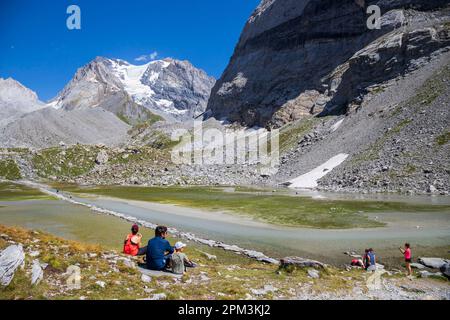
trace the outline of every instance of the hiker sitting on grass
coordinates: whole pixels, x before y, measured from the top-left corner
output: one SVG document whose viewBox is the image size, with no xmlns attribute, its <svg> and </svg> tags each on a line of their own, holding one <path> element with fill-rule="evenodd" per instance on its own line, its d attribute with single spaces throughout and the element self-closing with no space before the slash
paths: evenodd
<svg viewBox="0 0 450 320">
<path fill-rule="evenodd" d="M 404 254 L 405 261 L 408 274 L 408 277 L 410 277 L 413 275 L 411 267 L 412 257 L 412 255 L 410 245 L 409 243 L 405 243 L 404 248 L 399 248 L 402 253 L 403 254 Z"/>
<path fill-rule="evenodd" d="M 160 271 L 166 270 L 170 262 L 171 256 L 174 251 L 174 249 L 166 238 L 168 235 L 168 231 L 167 227 L 163 226 L 158 226 L 155 231 L 155 238 L 151 239 L 148 244 L 147 249 L 146 256 L 147 268 L 151 270 Z"/>
<path fill-rule="evenodd" d="M 183 253 L 184 249 L 187 245 L 181 242 L 177 242 L 175 245 L 175 252 L 172 256 L 171 262 L 172 270 L 174 274 L 185 274 L 186 272 L 186 267 L 195 267 L 195 264 L 191 261 L 190 261 L 185 253 Z"/>
<path fill-rule="evenodd" d="M 127 236 L 124 242 L 124 244 L 123 253 L 129 255 L 134 256 L 138 256 L 145 255 L 146 251 L 147 251 L 147 247 L 142 247 L 141 249 L 142 236 L 139 232 L 139 227 L 137 224 L 133 225 L 131 229 L 131 233 Z"/>
</svg>

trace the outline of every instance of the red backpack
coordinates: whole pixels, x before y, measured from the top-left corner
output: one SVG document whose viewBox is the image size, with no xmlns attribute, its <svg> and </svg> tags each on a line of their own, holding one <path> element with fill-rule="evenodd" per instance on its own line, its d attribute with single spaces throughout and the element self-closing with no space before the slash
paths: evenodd
<svg viewBox="0 0 450 320">
<path fill-rule="evenodd" d="M 129 234 L 126 239 L 124 243 L 124 246 L 123 253 L 129 255 L 133 256 L 137 256 L 137 255 L 139 251 L 139 246 L 138 244 L 134 244 L 131 240 L 134 235 L 133 234 Z"/>
</svg>

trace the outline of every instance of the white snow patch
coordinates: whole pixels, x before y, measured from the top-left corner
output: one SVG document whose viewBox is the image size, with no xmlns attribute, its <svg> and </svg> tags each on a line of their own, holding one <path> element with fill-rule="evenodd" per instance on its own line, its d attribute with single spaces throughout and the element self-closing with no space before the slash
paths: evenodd
<svg viewBox="0 0 450 320">
<path fill-rule="evenodd" d="M 50 107 L 56 109 L 60 109 L 62 107 L 59 100 L 55 100 L 53 101 L 52 101 L 46 104 L 47 107 Z"/>
<path fill-rule="evenodd" d="M 308 189 L 312 189 L 318 187 L 318 181 L 323 177 L 329 173 L 335 168 L 341 164 L 348 158 L 349 154 L 339 154 L 332 158 L 320 166 L 305 174 L 294 179 L 288 182 L 291 182 L 290 188 Z"/>
<path fill-rule="evenodd" d="M 148 86 L 143 84 L 141 80 L 143 76 L 147 70 L 150 63 L 139 66 L 133 65 L 127 63 L 119 64 L 113 61 L 113 68 L 116 73 L 124 86 L 125 90 L 133 97 L 136 102 L 139 102 L 154 95 L 154 91 Z"/>
<path fill-rule="evenodd" d="M 341 126 L 345 119 L 342 119 L 340 120 L 334 124 L 331 128 L 331 132 L 334 132 Z"/>
</svg>

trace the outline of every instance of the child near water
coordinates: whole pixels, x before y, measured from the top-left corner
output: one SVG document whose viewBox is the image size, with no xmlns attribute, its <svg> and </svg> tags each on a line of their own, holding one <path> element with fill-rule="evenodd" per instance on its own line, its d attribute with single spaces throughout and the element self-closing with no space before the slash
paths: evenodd
<svg viewBox="0 0 450 320">
<path fill-rule="evenodd" d="M 412 255 L 410 245 L 409 243 L 405 243 L 404 248 L 399 248 L 400 250 L 404 255 L 406 266 L 406 268 L 408 272 L 408 277 L 412 277 L 412 267 L 411 269 Z"/>
</svg>

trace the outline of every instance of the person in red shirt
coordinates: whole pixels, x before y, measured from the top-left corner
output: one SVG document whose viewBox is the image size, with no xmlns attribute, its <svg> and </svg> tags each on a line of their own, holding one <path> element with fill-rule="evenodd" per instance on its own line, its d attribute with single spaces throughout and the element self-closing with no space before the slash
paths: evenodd
<svg viewBox="0 0 450 320">
<path fill-rule="evenodd" d="M 142 236 L 139 232 L 139 227 L 136 223 L 135 225 L 133 225 L 131 229 L 131 233 L 127 236 L 124 242 L 124 244 L 123 253 L 129 255 L 133 256 L 137 256 L 144 255 L 146 251 L 146 247 L 142 248 L 141 249 Z"/>
<path fill-rule="evenodd" d="M 404 255 L 406 266 L 408 272 L 408 276 L 411 277 L 412 275 L 412 270 L 411 266 L 412 260 L 412 255 L 410 245 L 409 243 L 405 243 L 405 244 L 404 248 L 400 248 L 400 250 Z"/>
</svg>

